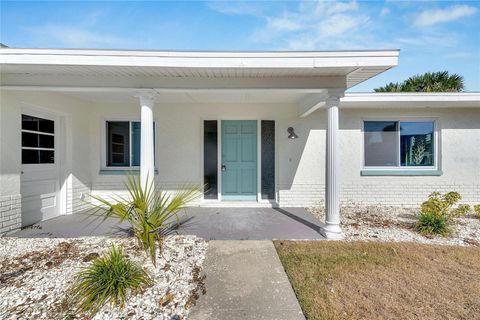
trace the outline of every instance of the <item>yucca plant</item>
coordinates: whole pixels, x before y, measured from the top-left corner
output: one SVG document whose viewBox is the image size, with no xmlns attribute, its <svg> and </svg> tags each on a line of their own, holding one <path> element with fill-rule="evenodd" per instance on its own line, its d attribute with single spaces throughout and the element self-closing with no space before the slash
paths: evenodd
<svg viewBox="0 0 480 320">
<path fill-rule="evenodd" d="M 141 186 L 139 177 L 129 176 L 125 185 L 129 194 L 128 198 L 120 196 L 114 196 L 112 201 L 99 197 L 93 196 L 92 198 L 100 202 L 95 213 L 103 216 L 104 220 L 111 217 L 118 218 L 121 222 L 127 221 L 130 225 L 135 236 L 141 246 L 150 257 L 153 264 L 156 265 L 156 251 L 157 247 L 161 249 L 163 238 L 167 231 L 179 223 L 178 212 L 200 196 L 202 190 L 201 186 L 186 185 L 176 192 L 169 193 L 161 190 L 154 189 L 152 182 L 147 182 L 145 186 Z"/>
<path fill-rule="evenodd" d="M 418 216 L 418 220 L 416 226 L 417 231 L 422 234 L 427 235 L 436 235 L 445 236 L 449 234 L 450 230 L 447 218 L 445 216 L 436 214 L 432 212 L 421 212 Z"/>
<path fill-rule="evenodd" d="M 125 257 L 122 248 L 113 245 L 105 256 L 95 258 L 90 265 L 77 273 L 74 284 L 71 290 L 73 301 L 75 301 L 78 311 L 93 317 L 105 304 L 110 303 L 115 306 L 123 307 L 125 303 L 127 294 L 131 292 L 140 291 L 145 287 L 154 284 L 147 272 L 134 262 Z"/>
<path fill-rule="evenodd" d="M 478 204 L 474 206 L 474 210 L 476 217 L 480 219 L 480 204 Z"/>
</svg>

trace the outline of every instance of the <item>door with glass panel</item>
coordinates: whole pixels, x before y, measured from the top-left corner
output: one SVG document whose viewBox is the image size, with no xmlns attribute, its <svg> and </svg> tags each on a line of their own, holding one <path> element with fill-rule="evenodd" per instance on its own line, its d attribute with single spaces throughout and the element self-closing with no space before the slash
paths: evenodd
<svg viewBox="0 0 480 320">
<path fill-rule="evenodd" d="M 25 111 L 21 117 L 21 185 L 22 207 L 22 226 L 30 225 L 40 221 L 52 218 L 60 214 L 60 180 L 59 149 L 60 145 L 59 140 L 59 122 L 58 117 L 40 112 L 32 111 Z"/>
<path fill-rule="evenodd" d="M 221 167 L 222 179 L 222 200 L 256 200 L 257 196 L 257 121 L 236 121 L 222 121 L 221 131 L 222 159 Z"/>
</svg>

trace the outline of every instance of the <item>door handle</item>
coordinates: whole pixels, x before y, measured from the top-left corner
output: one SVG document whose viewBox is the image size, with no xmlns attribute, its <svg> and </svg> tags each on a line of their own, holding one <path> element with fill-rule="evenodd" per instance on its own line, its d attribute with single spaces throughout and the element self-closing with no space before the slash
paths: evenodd
<svg viewBox="0 0 480 320">
<path fill-rule="evenodd" d="M 225 164 L 222 164 L 221 169 L 222 171 L 226 171 L 226 168 Z"/>
</svg>

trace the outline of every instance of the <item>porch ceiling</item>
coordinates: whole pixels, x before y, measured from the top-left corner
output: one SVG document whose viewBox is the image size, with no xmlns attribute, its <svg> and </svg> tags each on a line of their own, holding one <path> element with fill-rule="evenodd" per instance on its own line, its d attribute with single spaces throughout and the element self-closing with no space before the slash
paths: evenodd
<svg viewBox="0 0 480 320">
<path fill-rule="evenodd" d="M 2 77 L 2 86 L 51 86 L 157 88 L 196 88 L 200 87 L 217 88 L 316 88 L 351 87 L 397 65 L 398 59 L 398 50 L 370 51 L 295 52 L 189 52 L 93 50 L 49 49 L 23 49 L 1 48 L 0 53 L 0 62 Z"/>
</svg>

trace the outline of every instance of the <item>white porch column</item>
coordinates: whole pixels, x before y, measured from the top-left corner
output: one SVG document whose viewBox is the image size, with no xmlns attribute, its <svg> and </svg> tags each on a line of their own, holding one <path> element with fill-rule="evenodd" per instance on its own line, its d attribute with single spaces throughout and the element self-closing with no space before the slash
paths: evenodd
<svg viewBox="0 0 480 320">
<path fill-rule="evenodd" d="M 326 148 L 326 174 L 325 195 L 326 213 L 325 226 L 321 233 L 328 239 L 343 239 L 343 234 L 340 225 L 339 186 L 339 128 L 339 107 L 340 97 L 343 96 L 343 91 L 341 92 L 329 92 L 329 96 L 326 100 L 327 117 Z"/>
<path fill-rule="evenodd" d="M 141 186 L 145 187 L 148 178 L 148 184 L 154 183 L 155 172 L 154 171 L 154 149 L 153 114 L 154 100 L 152 96 L 146 95 L 142 95 L 139 97 L 141 109 L 141 127 L 140 170 L 140 176 Z"/>
</svg>

